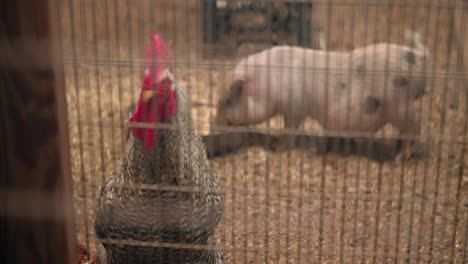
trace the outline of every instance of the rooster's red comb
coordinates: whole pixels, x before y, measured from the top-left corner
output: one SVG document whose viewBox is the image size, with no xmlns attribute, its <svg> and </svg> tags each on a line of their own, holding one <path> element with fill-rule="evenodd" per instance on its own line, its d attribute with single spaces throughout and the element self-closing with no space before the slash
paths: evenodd
<svg viewBox="0 0 468 264">
<path fill-rule="evenodd" d="M 142 87 L 138 104 L 134 113 L 130 118 L 128 122 L 139 122 L 153 124 L 158 124 L 167 120 L 173 116 L 176 110 L 176 99 L 174 79 L 171 73 L 170 65 L 172 60 L 170 52 L 163 39 L 160 35 L 154 33 L 150 35 L 150 40 L 146 47 L 145 59 L 147 60 Z M 141 128 L 135 127 L 131 129 L 134 137 L 144 142 L 146 148 L 151 150 L 158 137 L 159 129 L 149 128 Z"/>
<path fill-rule="evenodd" d="M 145 58 L 147 62 L 144 80 L 142 88 L 146 90 L 150 89 L 154 89 L 153 86 L 154 83 L 160 81 L 160 79 L 166 69 L 170 69 L 170 64 L 172 60 L 171 54 L 170 50 L 165 43 L 164 39 L 158 34 L 152 33 L 150 36 L 150 42 L 146 46 L 146 51 Z"/>
</svg>

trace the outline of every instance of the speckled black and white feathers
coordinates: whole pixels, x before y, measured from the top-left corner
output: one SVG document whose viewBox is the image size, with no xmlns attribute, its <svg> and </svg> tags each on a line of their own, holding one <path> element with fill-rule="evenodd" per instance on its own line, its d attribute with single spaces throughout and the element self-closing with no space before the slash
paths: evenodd
<svg viewBox="0 0 468 264">
<path fill-rule="evenodd" d="M 171 128 L 161 130 L 157 144 L 148 151 L 141 141 L 130 135 L 123 158 L 106 180 L 99 190 L 96 212 L 95 227 L 98 238 L 102 240 L 107 256 L 107 263 L 224 263 L 224 258 L 221 252 L 210 250 L 185 249 L 170 247 L 158 247 L 158 243 L 180 244 L 187 245 L 207 246 L 212 244 L 215 229 L 222 216 L 224 208 L 224 190 L 210 167 L 202 141 L 193 128 L 191 116 L 191 104 L 183 89 L 177 86 L 177 113 L 165 124 L 171 124 Z M 134 242 L 153 243 L 147 246 L 135 245 L 120 245 L 109 243 L 109 240 L 125 240 Z M 185 188 L 180 191 L 173 188 Z"/>
</svg>

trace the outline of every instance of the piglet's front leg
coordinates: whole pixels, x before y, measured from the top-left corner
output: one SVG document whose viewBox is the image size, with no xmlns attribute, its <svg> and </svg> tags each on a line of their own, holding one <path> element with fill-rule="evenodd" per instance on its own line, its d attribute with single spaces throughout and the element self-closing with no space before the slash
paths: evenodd
<svg viewBox="0 0 468 264">
<path fill-rule="evenodd" d="M 295 146 L 295 142 L 296 136 L 290 133 L 293 131 L 288 131 L 294 129 L 298 129 L 302 121 L 303 120 L 289 117 L 284 117 L 284 127 L 289 130 L 280 136 L 278 144 L 276 146 L 275 150 L 278 151 L 284 151 L 289 149 Z"/>
<path fill-rule="evenodd" d="M 419 120 L 413 112 L 404 113 L 402 110 L 398 115 L 393 124 L 398 128 L 399 132 L 407 138 L 403 140 L 404 142 L 402 151 L 396 156 L 396 161 L 401 161 L 404 159 L 411 159 L 414 155 L 418 154 L 417 149 L 417 141 L 416 137 L 420 134 L 419 124 Z"/>
</svg>

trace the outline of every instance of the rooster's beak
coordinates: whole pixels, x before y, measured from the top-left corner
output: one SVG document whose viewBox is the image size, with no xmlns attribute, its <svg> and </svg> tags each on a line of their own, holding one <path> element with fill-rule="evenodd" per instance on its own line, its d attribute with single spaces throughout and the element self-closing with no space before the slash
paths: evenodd
<svg viewBox="0 0 468 264">
<path fill-rule="evenodd" d="M 145 101 L 145 103 L 151 99 L 156 93 L 156 91 L 152 90 L 144 90 L 142 94 L 142 99 L 144 103 Z"/>
</svg>

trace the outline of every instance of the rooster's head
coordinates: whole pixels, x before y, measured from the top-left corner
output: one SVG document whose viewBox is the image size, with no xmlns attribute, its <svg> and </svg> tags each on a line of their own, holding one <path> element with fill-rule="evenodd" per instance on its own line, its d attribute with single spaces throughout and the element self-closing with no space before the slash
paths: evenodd
<svg viewBox="0 0 468 264">
<path fill-rule="evenodd" d="M 145 69 L 143 81 L 138 103 L 133 115 L 130 117 L 131 129 L 133 135 L 144 142 L 146 149 L 152 148 L 155 142 L 157 142 L 159 129 L 153 126 L 164 122 L 171 118 L 175 114 L 176 108 L 176 99 L 174 78 L 171 73 L 170 68 L 171 58 L 170 51 L 166 46 L 162 37 L 157 34 L 151 34 L 151 38 L 146 47 L 146 57 L 147 65 Z"/>
</svg>

